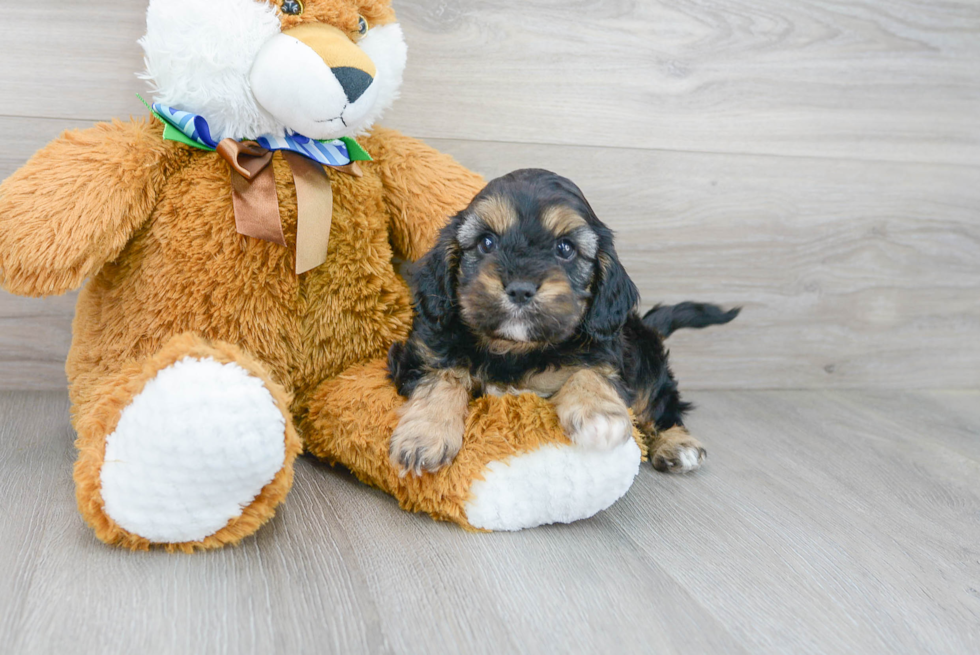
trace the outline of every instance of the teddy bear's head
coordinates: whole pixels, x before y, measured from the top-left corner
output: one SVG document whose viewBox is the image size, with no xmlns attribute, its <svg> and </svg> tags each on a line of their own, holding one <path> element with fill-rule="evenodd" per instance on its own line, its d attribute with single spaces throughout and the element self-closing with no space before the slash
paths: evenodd
<svg viewBox="0 0 980 655">
<path fill-rule="evenodd" d="M 150 82 L 156 102 L 205 117 L 216 140 L 255 138 L 262 135 L 300 134 L 315 139 L 331 139 L 364 133 L 395 100 L 406 62 L 406 45 L 388 0 L 150 0 L 147 16 L 147 34 L 139 41 L 145 52 L 146 71 L 142 76 Z"/>
</svg>

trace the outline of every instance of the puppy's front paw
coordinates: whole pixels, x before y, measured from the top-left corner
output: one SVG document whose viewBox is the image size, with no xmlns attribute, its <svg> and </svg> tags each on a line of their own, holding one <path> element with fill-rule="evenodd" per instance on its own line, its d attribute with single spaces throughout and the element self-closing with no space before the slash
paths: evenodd
<svg viewBox="0 0 980 655">
<path fill-rule="evenodd" d="M 650 456 L 650 460 L 654 468 L 662 472 L 677 473 L 685 473 L 693 471 L 701 467 L 706 458 L 706 449 L 693 437 L 688 436 L 684 439 L 678 440 L 668 440 L 656 445 Z"/>
<path fill-rule="evenodd" d="M 392 435 L 390 446 L 390 458 L 393 466 L 399 468 L 403 477 L 408 471 L 420 476 L 423 471 L 435 472 L 451 463 L 461 448 L 463 436 L 463 425 L 454 425 L 449 421 L 412 416 L 404 416 Z"/>
<path fill-rule="evenodd" d="M 566 434 L 576 445 L 601 450 L 610 450 L 632 438 L 632 421 L 625 406 L 621 408 L 610 405 L 601 408 L 566 407 L 559 409 L 559 418 Z"/>
</svg>

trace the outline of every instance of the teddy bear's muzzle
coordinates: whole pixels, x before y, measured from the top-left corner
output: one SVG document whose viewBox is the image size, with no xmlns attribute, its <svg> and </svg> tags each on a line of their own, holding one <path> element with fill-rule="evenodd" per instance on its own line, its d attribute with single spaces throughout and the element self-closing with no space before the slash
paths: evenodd
<svg viewBox="0 0 980 655">
<path fill-rule="evenodd" d="M 307 23 L 276 35 L 263 46 L 253 64 L 250 75 L 252 93 L 261 106 L 291 130 L 316 139 L 328 139 L 348 135 L 356 124 L 373 108 L 378 95 L 375 83 L 378 73 L 377 67 L 370 57 L 339 29 L 326 24 Z"/>
</svg>

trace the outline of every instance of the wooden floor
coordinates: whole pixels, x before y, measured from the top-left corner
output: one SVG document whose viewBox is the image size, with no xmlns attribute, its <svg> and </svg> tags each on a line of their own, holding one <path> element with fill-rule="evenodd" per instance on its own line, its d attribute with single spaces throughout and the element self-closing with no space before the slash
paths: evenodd
<svg viewBox="0 0 980 655">
<path fill-rule="evenodd" d="M 400 511 L 390 498 L 358 483 L 345 473 L 308 460 L 300 460 L 293 492 L 277 518 L 238 548 L 191 556 L 118 551 L 97 543 L 75 511 L 70 471 L 74 453 L 63 392 L 5 392 L 0 395 L 0 625 L 4 653 L 519 653 L 963 653 L 980 653 L 980 392 L 758 391 L 692 393 L 699 407 L 689 424 L 709 445 L 708 467 L 688 477 L 668 477 L 644 467 L 626 498 L 590 521 L 513 533 L 475 534 Z"/>
</svg>

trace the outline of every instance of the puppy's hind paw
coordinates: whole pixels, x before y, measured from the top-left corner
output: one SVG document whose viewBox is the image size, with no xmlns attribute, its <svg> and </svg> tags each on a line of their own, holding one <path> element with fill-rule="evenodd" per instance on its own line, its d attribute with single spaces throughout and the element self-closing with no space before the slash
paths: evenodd
<svg viewBox="0 0 980 655">
<path fill-rule="evenodd" d="M 671 473 L 687 473 L 699 469 L 706 459 L 706 449 L 693 438 L 683 441 L 670 441 L 660 444 L 651 452 L 650 460 L 654 468 L 659 471 Z"/>
</svg>

